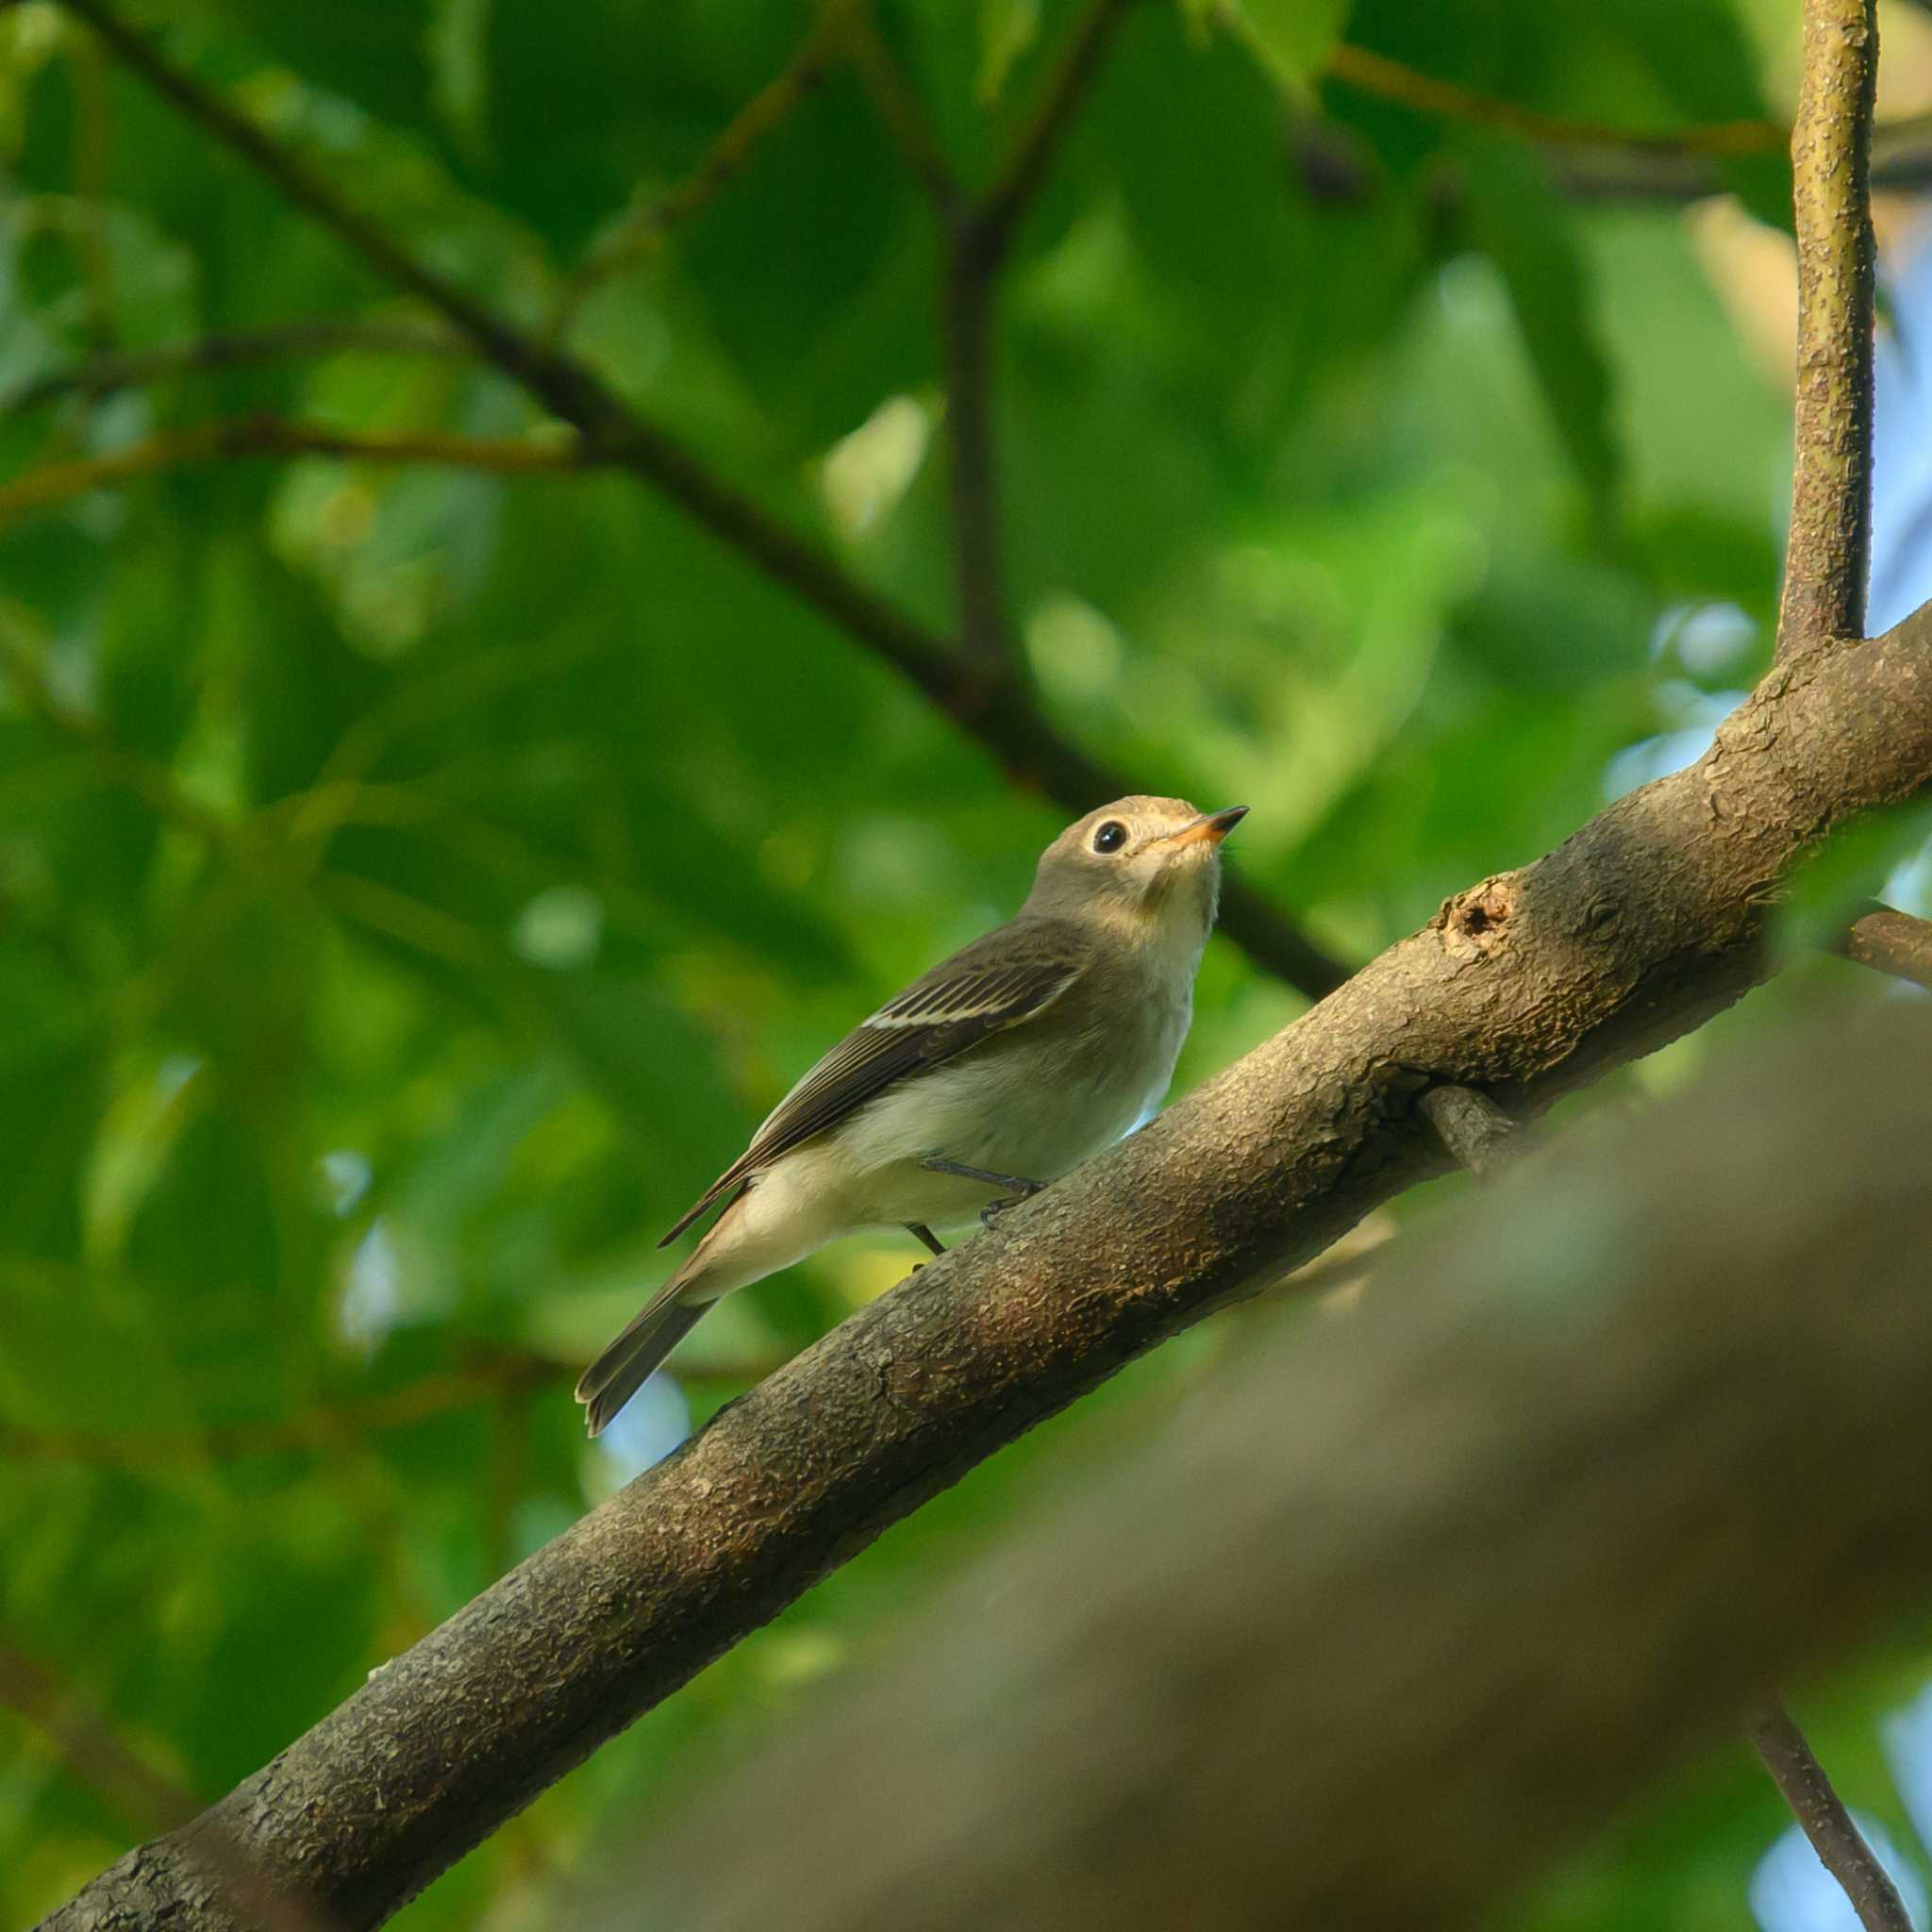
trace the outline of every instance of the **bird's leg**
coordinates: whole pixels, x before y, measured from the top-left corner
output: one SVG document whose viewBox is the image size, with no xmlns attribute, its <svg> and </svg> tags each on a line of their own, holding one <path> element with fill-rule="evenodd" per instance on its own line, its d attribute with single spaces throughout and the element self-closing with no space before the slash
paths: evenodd
<svg viewBox="0 0 1932 1932">
<path fill-rule="evenodd" d="M 937 1156 L 922 1157 L 921 1165 L 927 1170 L 978 1182 L 1006 1191 L 1007 1197 L 988 1204 L 980 1212 L 981 1224 L 990 1228 L 999 1211 L 1041 1191 L 1045 1183 L 993 1172 L 952 1161 Z"/>
<path fill-rule="evenodd" d="M 943 1254 L 946 1250 L 933 1234 L 929 1227 L 922 1224 L 908 1223 L 904 1224 L 907 1230 L 927 1249 L 930 1254 L 937 1256 Z"/>
</svg>

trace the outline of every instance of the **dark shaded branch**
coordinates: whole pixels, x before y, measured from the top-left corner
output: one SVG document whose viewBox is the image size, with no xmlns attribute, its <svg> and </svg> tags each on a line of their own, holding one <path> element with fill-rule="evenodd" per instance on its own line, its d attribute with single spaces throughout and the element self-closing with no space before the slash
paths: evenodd
<svg viewBox="0 0 1932 1932">
<path fill-rule="evenodd" d="M 979 246 L 994 267 L 1002 260 L 1022 219 L 1040 191 L 1055 156 L 1097 72 L 1108 42 L 1132 0 L 1091 0 L 1003 166 L 978 203 L 974 225 L 981 231 Z"/>
<path fill-rule="evenodd" d="M 1787 1708 L 1775 1699 L 1760 1708 L 1747 1727 L 1750 1740 L 1823 1863 L 1844 1890 L 1866 1932 L 1914 1932 L 1913 1922 L 1892 1882 L 1867 1843 Z"/>
<path fill-rule="evenodd" d="M 167 432 L 104 456 L 44 465 L 0 486 L 0 522 L 87 493 L 171 470 L 213 462 L 317 455 L 392 464 L 435 464 L 515 475 L 581 472 L 611 459 L 576 442 L 540 442 L 531 439 L 485 439 L 429 432 L 380 435 L 347 432 L 326 425 L 258 415 L 228 419 Z"/>
<path fill-rule="evenodd" d="M 627 1855 L 584 1915 L 701 1932 L 783 1923 L 789 1932 L 951 1932 L 1275 1926 L 1404 1932 L 1476 1924 L 1670 1765 L 1710 1749 L 1766 1679 L 1828 1664 L 1932 1582 L 1932 1164 L 1931 1015 L 1850 1032 L 1840 1019 L 1607 1131 L 1601 1120 L 1398 1246 L 1347 1320 L 1256 1331 L 1238 1367 L 1214 1378 L 1175 1425 L 1054 1504 L 936 1603 L 886 1656 L 850 1673 L 791 1727 Z M 840 1805 L 796 1802 L 828 1764 L 840 1767 Z"/>
<path fill-rule="evenodd" d="M 1001 505 L 992 425 L 993 323 L 999 275 L 1019 229 L 1101 63 L 1102 55 L 1128 0 L 1092 0 L 1073 31 L 1037 105 L 991 186 L 974 203 L 941 207 L 946 231 L 946 259 L 941 306 L 956 566 L 962 647 L 970 658 L 1017 678 L 1021 673 L 1008 623 L 1000 530 Z"/>
<path fill-rule="evenodd" d="M 1411 1106 L 1432 1085 L 1480 1087 L 1521 1114 L 1696 1025 L 1771 969 L 1766 912 L 1791 860 L 1850 815 L 1913 796 L 1932 783 L 1932 607 L 1888 634 L 1782 666 L 1724 724 L 1700 762 L 1623 797 L 1546 858 L 1466 891 L 1310 1012 L 1111 1151 L 922 1269 L 723 1411 L 697 1436 L 408 1652 L 208 1813 L 208 1828 L 234 1826 L 287 1881 L 350 1925 L 371 1925 L 608 1738 L 977 1461 L 1172 1333 L 1313 1257 L 1373 1208 L 1446 1164 Z M 174 1911 L 178 1932 L 224 1925 L 187 1867 L 192 1844 L 176 1837 L 132 1854 L 49 1923 L 53 1932 L 131 1926 Z M 1782 1629 L 1783 1570 L 1760 1578 L 1769 1628 Z M 1920 1507 L 1932 1492 L 1906 1457 L 1873 1449 L 1884 1474 L 1909 1473 Z M 1830 1520 L 1851 1524 L 1852 1494 L 1830 1490 Z M 1834 1541 L 1802 1542 L 1830 1571 Z M 1386 1810 L 1360 1818 L 1388 1844 Z"/>
<path fill-rule="evenodd" d="M 855 0 L 847 22 L 847 52 L 883 125 L 898 146 L 902 160 L 937 208 L 948 215 L 963 197 L 961 189 L 942 153 L 924 109 L 883 39 L 867 0 Z"/>
<path fill-rule="evenodd" d="M 1783 1705 L 1774 1701 L 1757 1708 L 1745 1730 L 1824 1863 L 1842 1888 L 1868 1932 L 1914 1932 L 1892 1884 L 1837 1796 L 1822 1764 Z M 1514 1133 L 1514 1123 L 1489 1097 L 1468 1087 L 1435 1088 L 1421 1097 L 1419 1108 L 1453 1158 L 1480 1177 L 1491 1178 L 1500 1172 Z"/>
<path fill-rule="evenodd" d="M 1016 784 L 1045 792 L 1071 812 L 1139 789 L 1094 760 L 1058 735 L 1012 680 L 991 681 L 984 667 L 962 656 L 714 475 L 682 444 L 630 408 L 591 368 L 527 337 L 424 263 L 223 99 L 176 67 L 102 0 L 63 0 L 72 12 L 90 23 L 120 58 L 199 126 L 246 159 L 288 198 L 333 232 L 381 275 L 437 310 L 474 341 L 484 357 L 583 435 L 583 458 L 625 469 L 660 491 L 698 525 L 884 660 L 984 747 Z M 1257 963 L 1317 998 L 1345 978 L 1344 970 L 1289 918 L 1250 889 L 1238 886 L 1224 896 L 1223 928 Z"/>
<path fill-rule="evenodd" d="M 1881 906 L 1860 916 L 1849 928 L 1839 949 L 1842 956 L 1854 961 L 1932 991 L 1932 923 Z"/>
<path fill-rule="evenodd" d="M 1824 641 L 1863 636 L 1870 545 L 1875 254 L 1870 216 L 1868 172 L 1878 51 L 1875 0 L 1805 0 L 1803 79 L 1792 137 L 1799 305 L 1791 518 L 1776 645 L 1779 659 Z"/>
</svg>

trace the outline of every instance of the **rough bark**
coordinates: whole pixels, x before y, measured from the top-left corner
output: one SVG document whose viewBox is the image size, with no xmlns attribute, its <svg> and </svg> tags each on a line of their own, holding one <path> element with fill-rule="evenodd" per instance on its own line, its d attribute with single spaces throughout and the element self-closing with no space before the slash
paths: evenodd
<svg viewBox="0 0 1932 1932">
<path fill-rule="evenodd" d="M 206 1814 L 343 1926 L 374 1925 L 567 1769 L 965 1470 L 1174 1331 L 1315 1254 L 1372 1208 L 1446 1163 L 1415 1102 L 1437 1084 L 1488 1089 L 1516 1116 L 1699 1024 L 1769 969 L 1758 939 L 1788 862 L 1853 813 L 1909 797 L 1932 782 L 1932 606 L 1880 639 L 1804 656 L 1778 670 L 1726 721 L 1704 760 L 1620 800 L 1541 860 L 1475 885 L 1305 1016 L 1114 1150 L 915 1274 L 724 1411 L 695 1439 L 471 1603 Z M 63 1932 L 166 1923 L 182 1932 L 231 1926 L 193 1867 L 192 1831 L 136 1850 L 46 1923 Z"/>
<path fill-rule="evenodd" d="M 1932 1585 L 1932 1019 L 1914 1013 L 1848 1043 L 1839 1023 L 1609 1134 L 1597 1122 L 1406 1241 L 1348 1321 L 1278 1324 L 1138 1453 L 1036 1519 L 998 1558 L 960 1580 L 903 1641 L 626 1860 L 608 1899 L 579 1901 L 581 1919 L 714 1932 L 782 1924 L 791 1932 L 1237 1928 L 1445 1928 L 1475 1920 L 1676 1758 L 1726 1740 L 1767 1682 L 1818 1665 Z"/>
<path fill-rule="evenodd" d="M 1805 0 L 1803 81 L 1791 142 L 1799 299 L 1791 522 L 1777 641 L 1779 658 L 1830 640 L 1863 636 L 1871 517 L 1875 251 L 1869 208 L 1868 175 L 1878 49 L 1875 0 Z"/>
</svg>

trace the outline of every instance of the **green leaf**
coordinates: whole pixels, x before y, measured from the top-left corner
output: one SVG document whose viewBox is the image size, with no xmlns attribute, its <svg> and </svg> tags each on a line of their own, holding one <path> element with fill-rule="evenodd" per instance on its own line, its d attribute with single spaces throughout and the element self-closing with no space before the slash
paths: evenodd
<svg viewBox="0 0 1932 1932">
<path fill-rule="evenodd" d="M 987 108 L 997 107 L 1012 67 L 1036 43 L 1041 28 L 1041 0 L 979 0 L 980 61 L 975 82 L 975 93 Z"/>
<path fill-rule="evenodd" d="M 1354 0 L 1238 0 L 1235 17 L 1245 39 L 1277 80 L 1298 90 L 1306 87 L 1325 62 L 1347 23 Z"/>
<path fill-rule="evenodd" d="M 1574 244 L 1573 222 L 1539 161 L 1519 144 L 1472 139 L 1465 146 L 1465 181 L 1470 229 L 1504 278 L 1529 360 L 1552 419 L 1599 519 L 1611 525 L 1619 516 L 1624 459 L 1614 419 L 1615 397 L 1611 366 L 1599 339 L 1593 297 L 1585 264 Z"/>
</svg>

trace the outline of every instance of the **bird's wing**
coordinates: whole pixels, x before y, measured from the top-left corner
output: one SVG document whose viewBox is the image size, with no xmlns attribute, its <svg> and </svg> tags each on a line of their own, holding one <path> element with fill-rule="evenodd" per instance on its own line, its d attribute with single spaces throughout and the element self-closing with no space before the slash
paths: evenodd
<svg viewBox="0 0 1932 1932">
<path fill-rule="evenodd" d="M 1065 992 L 1087 968 L 1091 951 L 1079 928 L 1061 922 L 1029 921 L 1018 944 L 1010 927 L 998 928 L 944 960 L 876 1011 L 809 1069 L 762 1124 L 747 1148 L 658 1243 L 668 1245 L 723 1194 L 801 1144 L 835 1126 L 902 1079 L 948 1060 L 990 1036 L 1037 1016 Z"/>
</svg>

